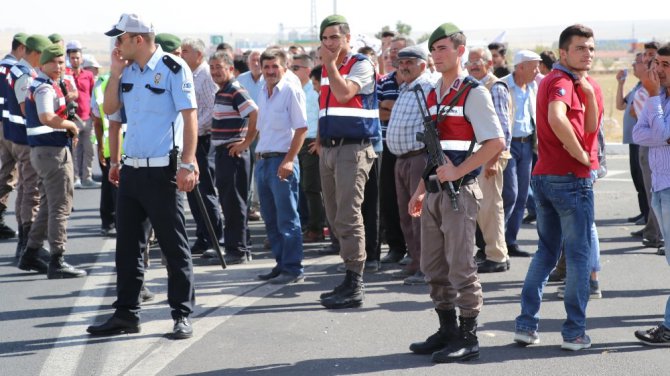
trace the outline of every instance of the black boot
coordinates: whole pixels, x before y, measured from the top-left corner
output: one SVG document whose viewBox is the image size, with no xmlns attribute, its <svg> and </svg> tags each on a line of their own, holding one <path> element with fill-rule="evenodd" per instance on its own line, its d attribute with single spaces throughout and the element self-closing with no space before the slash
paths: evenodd
<svg viewBox="0 0 670 376">
<path fill-rule="evenodd" d="M 88 274 L 84 270 L 78 269 L 71 265 L 66 262 L 62 254 L 60 255 L 52 255 L 50 263 L 48 265 L 48 271 L 47 275 L 48 279 L 53 279 L 76 278 L 84 277 Z"/>
<path fill-rule="evenodd" d="M 412 343 L 409 348 L 414 354 L 430 354 L 443 349 L 446 347 L 458 337 L 459 331 L 455 309 L 445 310 L 435 309 L 438 315 L 440 326 L 437 332 L 430 336 L 423 342 Z"/>
<path fill-rule="evenodd" d="M 477 317 L 471 317 L 467 318 L 460 316 L 459 319 L 460 320 L 459 333 L 457 339 L 451 342 L 448 347 L 432 354 L 432 361 L 435 363 L 450 363 L 460 361 L 474 360 L 479 359 L 479 346 L 476 333 L 477 321 Z"/>
<path fill-rule="evenodd" d="M 16 231 L 7 226 L 4 221 L 4 216 L 6 209 L 7 208 L 2 205 L 3 207 L 0 211 L 0 239 L 8 239 L 16 237 Z"/>
<path fill-rule="evenodd" d="M 20 258 L 22 252 L 26 245 L 25 242 L 24 230 L 24 226 L 19 226 L 18 239 L 15 252 L 15 258 L 18 259 Z"/>
<path fill-rule="evenodd" d="M 331 309 L 352 308 L 361 306 L 364 298 L 364 287 L 362 277 L 361 275 L 347 269 L 344 282 L 339 286 L 328 296 L 321 299 L 321 304 L 325 307 Z"/>
<path fill-rule="evenodd" d="M 47 273 L 49 267 L 47 263 L 39 257 L 40 248 L 26 248 L 21 256 L 18 264 L 18 268 L 22 270 L 28 271 L 32 270 L 36 271 L 40 273 Z"/>
</svg>

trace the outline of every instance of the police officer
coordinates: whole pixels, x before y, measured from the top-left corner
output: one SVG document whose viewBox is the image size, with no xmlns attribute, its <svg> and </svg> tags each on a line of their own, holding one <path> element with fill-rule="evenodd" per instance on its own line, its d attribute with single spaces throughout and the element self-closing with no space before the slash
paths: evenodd
<svg viewBox="0 0 670 376">
<path fill-rule="evenodd" d="M 143 224 L 148 217 L 153 226 L 167 263 L 168 275 L 168 299 L 174 322 L 172 338 L 181 339 L 192 337 L 193 331 L 189 317 L 193 310 L 195 298 L 192 261 L 189 253 L 183 209 L 183 195 L 178 191 L 191 191 L 195 186 L 199 172 L 195 157 L 197 134 L 196 100 L 193 85 L 193 76 L 187 64 L 179 58 L 165 53 L 155 42 L 154 26 L 135 14 L 123 14 L 117 24 L 105 34 L 118 39 L 112 57 L 109 82 L 104 93 L 104 111 L 109 114 L 117 113 L 123 106 L 127 119 L 127 129 L 124 140 L 125 155 L 121 170 L 119 149 L 120 127 L 110 128 L 110 181 L 118 185 L 117 208 L 117 300 L 113 305 L 116 311 L 105 323 L 88 327 L 87 331 L 94 335 L 109 335 L 125 333 L 136 333 L 140 331 L 140 293 L 144 277 L 144 268 L 140 246 L 144 238 Z M 183 146 L 180 164 L 176 159 L 175 146 Z M 183 118 L 183 123 L 173 124 L 179 112 Z"/>
<path fill-rule="evenodd" d="M 65 51 L 59 44 L 52 44 L 43 50 L 39 60 L 41 71 L 30 86 L 30 91 L 25 103 L 27 139 L 30 146 L 30 161 L 40 179 L 40 206 L 38 214 L 28 235 L 27 247 L 21 259 L 37 256 L 45 237 L 48 237 L 51 254 L 47 275 L 49 279 L 86 277 L 86 272 L 66 263 L 63 256 L 67 239 L 67 220 L 71 212 L 73 196 L 73 163 L 70 151 L 72 137 L 76 140 L 79 127 L 68 119 L 65 97 L 58 83 L 65 66 Z"/>
<path fill-rule="evenodd" d="M 429 110 L 435 119 L 441 146 L 448 162 L 438 167 L 430 163 L 409 203 L 408 208 L 411 216 L 421 216 L 421 240 L 422 248 L 420 264 L 430 288 L 430 294 L 439 317 L 440 330 L 425 341 L 412 344 L 409 349 L 416 354 L 432 354 L 432 362 L 443 363 L 479 358 L 478 340 L 476 334 L 477 318 L 483 302 L 482 291 L 473 257 L 477 212 L 482 195 L 476 180 L 481 165 L 490 160 L 505 147 L 504 135 L 495 111 L 490 93 L 461 69 L 461 59 L 465 51 L 466 36 L 454 24 L 446 23 L 437 28 L 429 38 L 428 46 L 441 77 L 427 97 Z M 481 146 L 476 153 L 471 154 L 476 139 Z M 456 320 L 456 305 L 460 312 L 460 327 Z M 456 195 L 450 190 L 448 182 L 460 193 Z"/>
</svg>

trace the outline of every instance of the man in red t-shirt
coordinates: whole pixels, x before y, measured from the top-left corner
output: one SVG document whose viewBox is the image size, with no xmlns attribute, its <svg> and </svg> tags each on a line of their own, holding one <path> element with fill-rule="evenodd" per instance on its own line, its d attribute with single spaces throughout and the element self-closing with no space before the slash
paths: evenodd
<svg viewBox="0 0 670 376">
<path fill-rule="evenodd" d="M 589 280 L 591 269 L 591 229 L 594 218 L 594 207 L 591 172 L 598 169 L 598 146 L 597 133 L 603 111 L 602 93 L 597 83 L 587 75 L 594 58 L 595 46 L 592 29 L 581 25 L 573 25 L 563 31 L 559 39 L 560 61 L 541 83 L 538 91 L 537 100 L 538 161 L 534 169 L 531 182 L 537 206 L 538 249 L 530 265 L 522 290 L 521 313 L 516 319 L 515 341 L 523 346 L 539 343 L 537 331 L 539 321 L 538 314 L 542 298 L 543 288 L 551 271 L 557 263 L 563 244 L 568 266 L 565 295 L 565 305 L 567 316 L 562 329 L 563 349 L 574 350 L 589 348 L 592 344 L 586 332 L 586 306 L 589 299 Z"/>
</svg>

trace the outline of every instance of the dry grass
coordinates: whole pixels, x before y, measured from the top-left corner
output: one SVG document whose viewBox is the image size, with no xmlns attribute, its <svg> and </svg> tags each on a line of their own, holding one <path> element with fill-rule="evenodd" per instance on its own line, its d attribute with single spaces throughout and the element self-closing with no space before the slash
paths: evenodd
<svg viewBox="0 0 670 376">
<path fill-rule="evenodd" d="M 616 72 L 604 72 L 602 73 L 595 73 L 591 75 L 600 85 L 602 89 L 604 100 L 604 109 L 605 117 L 604 124 L 606 140 L 609 142 L 622 142 L 623 111 L 617 110 L 615 99 L 617 87 Z M 629 76 L 624 86 L 624 95 L 638 82 L 632 75 L 629 68 Z"/>
</svg>

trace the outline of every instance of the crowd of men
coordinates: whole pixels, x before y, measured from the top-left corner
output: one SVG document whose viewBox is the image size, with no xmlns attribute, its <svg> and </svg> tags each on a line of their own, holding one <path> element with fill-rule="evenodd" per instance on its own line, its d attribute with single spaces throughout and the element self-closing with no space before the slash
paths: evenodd
<svg viewBox="0 0 670 376">
<path fill-rule="evenodd" d="M 179 340 L 194 335 L 190 319 L 195 303 L 192 256 L 219 257 L 214 242 L 224 249 L 227 266 L 252 261 L 248 223 L 258 201 L 267 236 L 265 247 L 271 250 L 277 264 L 258 279 L 283 286 L 304 281 L 303 243 L 331 241 L 320 253 L 338 253 L 342 259 L 343 282 L 321 295 L 321 305 L 330 309 L 359 307 L 364 302 L 364 272 L 377 272 L 383 263 L 399 263 L 405 267 L 393 275 L 408 285 L 428 284 L 440 329 L 424 341 L 410 344 L 411 352 L 431 355 L 434 363 L 479 359 L 478 318 L 483 302 L 479 273 L 506 272 L 510 267 L 510 257 L 531 257 L 516 244 L 521 223 L 537 222 L 538 243 L 521 292 L 521 313 L 516 319 L 514 341 L 525 346 L 539 343 L 538 314 L 547 280 L 565 280 L 560 296 L 564 298 L 567 318 L 562 327 L 563 350 L 579 350 L 592 346 L 586 331 L 586 307 L 590 298 L 599 298 L 599 245 L 594 221 L 593 182 L 603 174 L 603 99 L 600 87 L 588 73 L 595 55 L 594 31 L 584 25 L 571 25 L 560 34 L 558 56 L 551 52 L 516 51 L 508 68 L 503 44 L 466 48 L 466 35 L 455 25 L 447 22 L 433 30 L 425 50 L 406 37 L 385 32 L 379 60 L 371 47 L 352 52 L 349 26 L 344 16 L 331 15 L 320 24 L 320 46 L 310 54 L 293 45 L 288 52 L 277 46 L 236 56 L 231 46 L 223 43 L 210 56 L 203 41 L 155 31 L 152 24 L 136 14 L 124 14 L 106 35 L 116 39 L 109 73 L 99 76 L 96 59 L 81 59 L 82 44 L 72 40 L 65 49 L 54 36 L 16 34 L 0 71 L 4 134 L 0 141 L 0 216 L 5 213 L 9 193 L 17 181 L 18 268 L 46 273 L 49 278 L 83 277 L 87 273 L 65 262 L 66 229 L 75 187 L 98 187 L 91 174 L 94 139 L 102 173 L 100 211 L 102 235 L 116 237 L 117 298 L 111 318 L 87 329 L 93 336 L 140 332 L 140 303 L 153 297 L 144 285 L 145 254 L 153 231 L 160 246 L 168 273 L 168 300 L 174 321 L 172 337 Z M 636 58 L 632 72 L 641 81 L 624 97 L 625 71 L 618 73 L 617 107 L 626 111 L 624 141 L 630 144 L 631 168 L 639 198 L 643 231 L 634 234 L 664 255 L 663 239 L 670 229 L 668 182 L 670 128 L 666 119 L 670 81 L 670 45 L 649 44 Z M 670 345 L 670 299 L 663 325 L 634 334 L 646 344 Z M 188 244 L 181 191 L 186 193 L 196 225 L 196 240 Z M 0 236 L 9 238 L 16 234 L 0 221 Z M 381 242 L 388 243 L 389 253 L 381 258 Z"/>
</svg>

